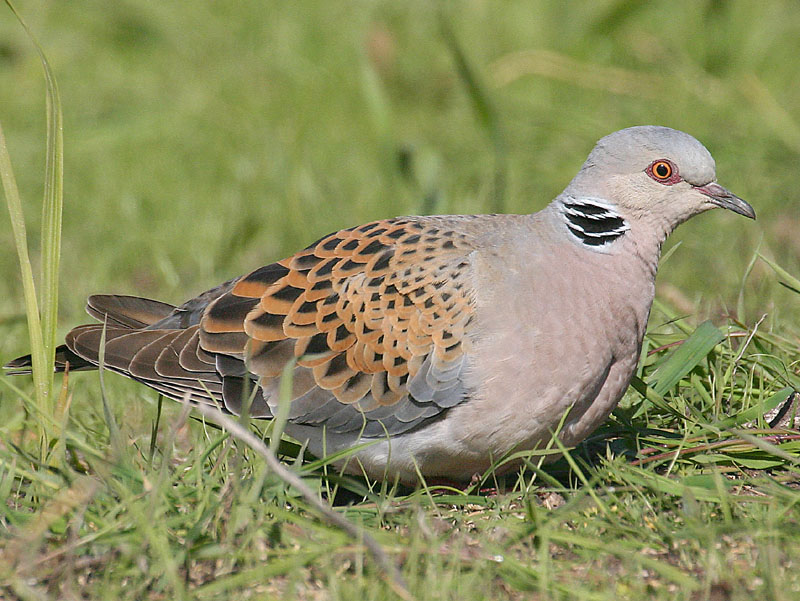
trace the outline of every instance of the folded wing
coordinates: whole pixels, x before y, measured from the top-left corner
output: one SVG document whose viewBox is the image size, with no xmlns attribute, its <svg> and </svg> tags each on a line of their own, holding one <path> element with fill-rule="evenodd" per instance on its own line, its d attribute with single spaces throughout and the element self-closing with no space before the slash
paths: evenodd
<svg viewBox="0 0 800 601">
<path fill-rule="evenodd" d="M 88 364 L 99 364 L 103 335 L 106 339 L 102 361 L 107 368 L 143 382 L 167 396 L 180 399 L 189 391 L 195 400 L 223 402 L 227 409 L 237 414 L 246 402 L 253 417 L 271 417 L 277 409 L 281 376 L 288 370 L 292 376 L 290 419 L 293 423 L 324 426 L 330 431 L 340 433 L 361 431 L 366 437 L 405 432 L 466 399 L 469 392 L 463 379 L 470 352 L 474 305 L 470 256 L 473 245 L 456 216 L 383 220 L 330 234 L 293 256 L 226 283 L 178 307 L 134 297 L 97 296 L 89 299 L 89 312 L 106 323 L 76 327 L 66 336 L 66 350 Z"/>
</svg>

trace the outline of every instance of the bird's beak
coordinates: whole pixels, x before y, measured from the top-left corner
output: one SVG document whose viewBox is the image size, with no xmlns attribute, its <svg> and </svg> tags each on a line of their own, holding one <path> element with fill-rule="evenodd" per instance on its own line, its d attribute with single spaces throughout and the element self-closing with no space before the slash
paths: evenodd
<svg viewBox="0 0 800 601">
<path fill-rule="evenodd" d="M 731 210 L 734 212 L 752 219 L 756 218 L 755 212 L 751 205 L 741 198 L 732 193 L 725 188 L 714 182 L 702 186 L 696 186 L 695 190 L 708 197 L 712 203 L 720 207 Z"/>
</svg>

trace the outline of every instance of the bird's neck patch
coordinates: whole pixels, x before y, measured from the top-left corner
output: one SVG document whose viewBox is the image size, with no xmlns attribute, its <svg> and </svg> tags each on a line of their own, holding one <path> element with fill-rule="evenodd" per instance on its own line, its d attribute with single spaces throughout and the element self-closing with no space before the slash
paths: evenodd
<svg viewBox="0 0 800 601">
<path fill-rule="evenodd" d="M 585 197 L 576 198 L 569 196 L 562 200 L 560 213 L 564 216 L 566 225 L 571 234 L 575 236 L 581 244 L 598 249 L 605 247 L 625 234 L 630 228 L 629 224 L 616 210 L 611 204 L 599 198 Z"/>
</svg>

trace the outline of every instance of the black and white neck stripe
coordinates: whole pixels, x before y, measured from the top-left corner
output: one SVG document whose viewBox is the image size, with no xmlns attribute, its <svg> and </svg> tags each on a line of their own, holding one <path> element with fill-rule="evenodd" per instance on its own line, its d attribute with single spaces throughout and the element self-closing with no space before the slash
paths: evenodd
<svg viewBox="0 0 800 601">
<path fill-rule="evenodd" d="M 597 248 L 602 248 L 619 238 L 630 229 L 628 224 L 612 205 L 602 199 L 587 197 L 568 197 L 562 200 L 561 211 L 565 219 L 566 225 L 569 230 L 582 244 Z"/>
</svg>

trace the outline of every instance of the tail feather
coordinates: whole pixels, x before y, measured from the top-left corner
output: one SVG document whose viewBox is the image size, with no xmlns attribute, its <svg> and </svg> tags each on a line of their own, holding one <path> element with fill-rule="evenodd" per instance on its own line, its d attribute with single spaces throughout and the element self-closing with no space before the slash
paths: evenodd
<svg viewBox="0 0 800 601">
<path fill-rule="evenodd" d="M 176 307 L 172 305 L 154 300 L 134 296 L 97 294 L 88 297 L 86 311 L 101 322 L 106 322 L 108 328 L 113 329 L 138 330 L 151 325 L 170 315 Z M 69 372 L 96 369 L 96 363 L 86 359 L 72 351 L 65 344 L 56 348 L 54 367 L 55 372 L 64 372 L 69 365 Z M 16 358 L 4 365 L 7 375 L 29 375 L 32 371 L 32 358 L 30 354 Z"/>
<path fill-rule="evenodd" d="M 54 368 L 55 372 L 64 372 L 69 365 L 69 372 L 91 370 L 96 369 L 96 365 L 84 359 L 67 348 L 66 345 L 60 345 L 56 350 Z M 8 375 L 28 375 L 32 373 L 32 356 L 30 354 L 16 358 L 2 366 Z"/>
<path fill-rule="evenodd" d="M 97 369 L 102 349 L 104 368 L 121 374 L 143 383 L 171 398 L 182 399 L 188 392 L 194 400 L 210 403 L 223 403 L 223 378 L 216 368 L 216 356 L 205 352 L 199 347 L 198 326 L 190 322 L 198 321 L 207 303 L 206 297 L 212 298 L 233 286 L 229 282 L 179 307 L 140 297 L 120 295 L 91 295 L 87 301 L 87 313 L 104 323 L 77 326 L 66 334 L 66 344 L 57 348 L 54 367 L 56 372 Z M 24 375 L 32 372 L 31 354 L 6 363 L 5 370 L 10 375 Z M 263 415 L 272 415 L 263 402 Z"/>
</svg>

